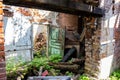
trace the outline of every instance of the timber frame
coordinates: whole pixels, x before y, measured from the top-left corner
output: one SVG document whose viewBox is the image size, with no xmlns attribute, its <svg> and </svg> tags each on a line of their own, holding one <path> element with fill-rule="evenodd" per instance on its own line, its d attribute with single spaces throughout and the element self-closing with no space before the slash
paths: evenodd
<svg viewBox="0 0 120 80">
<path fill-rule="evenodd" d="M 66 13 L 71 14 L 83 16 L 89 16 L 96 17 L 100 17 L 104 16 L 104 10 L 100 8 L 96 7 L 93 8 L 93 6 L 86 4 L 78 2 L 67 0 L 3 0 L 3 3 L 8 5 L 19 6 L 23 7 L 34 8 L 48 10 L 53 11 Z"/>
</svg>

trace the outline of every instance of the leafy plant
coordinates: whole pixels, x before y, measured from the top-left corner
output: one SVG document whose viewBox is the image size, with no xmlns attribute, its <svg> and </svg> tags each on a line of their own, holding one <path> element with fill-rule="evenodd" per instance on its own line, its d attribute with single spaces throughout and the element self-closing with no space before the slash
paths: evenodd
<svg viewBox="0 0 120 80">
<path fill-rule="evenodd" d="M 49 61 L 55 63 L 60 62 L 62 60 L 62 56 L 59 54 L 53 54 L 55 55 L 51 55 L 49 58 Z"/>
<path fill-rule="evenodd" d="M 31 62 L 25 63 L 24 62 L 20 60 L 18 62 L 21 64 L 16 65 L 12 62 L 16 59 L 12 58 L 9 60 L 8 59 L 7 66 L 7 71 L 8 75 L 7 73 L 8 78 L 10 78 L 10 80 L 16 80 L 16 78 L 20 76 L 21 77 L 24 79 L 24 76 L 27 74 L 34 75 L 38 75 L 38 72 L 41 66 L 43 67 L 43 70 L 47 70 L 52 73 L 50 74 L 54 76 L 55 76 L 60 74 L 60 70 L 57 70 L 53 68 L 53 67 L 48 64 L 50 62 L 56 63 L 57 62 L 61 61 L 62 57 L 62 56 L 58 54 L 53 54 L 55 55 L 50 55 L 49 58 L 45 56 L 40 55 L 38 56 L 39 55 L 35 56 L 35 57 Z M 69 72 L 66 74 L 71 75 L 73 74 Z"/>
<path fill-rule="evenodd" d="M 42 46 L 39 50 L 35 50 L 34 54 L 34 58 L 35 57 L 47 56 L 46 51 L 46 47 L 43 46 L 43 48 Z"/>
<path fill-rule="evenodd" d="M 79 78 L 79 80 L 89 80 L 91 79 L 87 76 L 83 74 L 83 76 L 82 74 Z"/>
<path fill-rule="evenodd" d="M 35 58 L 30 62 L 31 66 L 37 69 L 38 71 L 41 65 L 42 66 L 46 69 L 49 69 L 51 67 L 47 65 L 48 63 L 48 59 L 46 57 L 42 57 L 40 58 Z"/>
<path fill-rule="evenodd" d="M 57 55 L 51 55 L 48 59 L 46 56 L 36 57 L 30 62 L 31 66 L 37 69 L 38 71 L 40 67 L 43 66 L 45 70 L 49 70 L 52 69 L 52 66 L 48 66 L 50 65 L 47 63 L 52 62 L 59 62 L 61 60 L 61 56 L 56 54 Z"/>
<path fill-rule="evenodd" d="M 27 64 L 24 62 L 23 61 L 21 56 L 18 56 L 18 58 L 14 57 L 10 57 L 10 58 L 6 60 L 7 66 L 6 64 L 6 68 L 7 72 L 16 71 L 18 67 L 19 67 L 24 64 Z"/>
<path fill-rule="evenodd" d="M 111 80 L 120 80 L 120 70 L 117 70 L 113 72 L 110 77 Z"/>
<path fill-rule="evenodd" d="M 73 73 L 68 71 L 64 74 L 67 76 L 71 76 L 71 77 L 75 74 Z"/>
</svg>

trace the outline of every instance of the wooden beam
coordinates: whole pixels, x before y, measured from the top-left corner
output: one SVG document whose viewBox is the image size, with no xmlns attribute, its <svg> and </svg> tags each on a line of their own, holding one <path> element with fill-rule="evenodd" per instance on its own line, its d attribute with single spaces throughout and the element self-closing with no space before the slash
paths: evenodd
<svg viewBox="0 0 120 80">
<path fill-rule="evenodd" d="M 95 9 L 93 10 L 90 9 L 90 5 L 85 4 L 72 1 L 68 0 L 3 0 L 3 3 L 8 5 L 19 6 L 23 7 L 34 8 L 48 10 L 52 11 L 61 12 L 65 13 L 78 15 L 85 16 L 101 17 L 104 15 L 104 11 L 102 9 L 95 7 L 97 8 L 93 8 Z"/>
</svg>

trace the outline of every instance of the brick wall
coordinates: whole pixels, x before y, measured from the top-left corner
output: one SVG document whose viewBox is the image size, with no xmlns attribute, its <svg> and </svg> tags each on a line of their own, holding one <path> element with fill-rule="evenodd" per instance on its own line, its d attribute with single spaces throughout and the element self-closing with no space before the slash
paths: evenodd
<svg viewBox="0 0 120 80">
<path fill-rule="evenodd" d="M 116 69 L 120 68 L 120 52 L 119 54 L 120 49 L 119 44 L 120 46 L 120 41 L 119 24 L 120 24 L 119 21 L 120 17 L 119 13 L 120 7 L 119 9 L 120 2 L 119 0 L 115 0 L 114 4 L 112 0 L 101 0 L 100 7 L 105 10 L 105 15 L 97 21 L 97 26 L 99 27 L 93 27 L 92 25 L 88 26 L 87 27 L 85 43 L 86 54 L 85 69 L 85 73 L 97 79 L 108 79 L 110 74 Z M 94 19 L 90 21 L 94 24 Z M 88 22 L 85 23 L 88 23 L 89 21 Z"/>
<path fill-rule="evenodd" d="M 59 20 L 58 18 L 58 24 L 62 27 L 67 29 L 68 30 L 74 31 L 77 30 L 78 26 L 78 16 L 74 15 L 67 14 L 63 13 L 59 13 L 59 18 L 58 16 Z"/>
<path fill-rule="evenodd" d="M 2 1 L 0 0 L 0 80 L 6 80 L 6 76 L 5 63 L 5 58 L 4 45 L 4 35 L 3 22 L 3 8 L 2 10 L 3 6 Z"/>
<path fill-rule="evenodd" d="M 115 10 L 114 11 L 116 15 L 116 18 L 114 28 L 114 34 L 115 43 L 114 47 L 115 45 L 114 52 L 114 61 L 112 67 L 113 65 L 116 70 L 116 68 L 120 68 L 120 0 L 116 0 L 115 4 L 117 4 L 113 6 L 115 6 Z M 118 3 L 119 3 L 119 4 L 118 5 Z M 115 65 L 116 66 L 114 66 L 114 65 Z"/>
<path fill-rule="evenodd" d="M 85 74 L 92 78 L 93 78 L 97 79 L 100 72 L 100 57 L 101 59 L 99 52 L 100 54 L 100 41 L 101 27 L 98 25 L 101 24 L 97 22 L 101 22 L 100 21 L 100 19 L 96 18 L 85 18 L 85 24 L 90 24 L 92 25 L 87 25 L 85 26 L 86 28 L 85 43 L 85 52 L 86 56 L 85 65 Z M 95 24 L 97 23 L 97 25 Z"/>
<path fill-rule="evenodd" d="M 101 71 L 99 75 L 100 76 L 98 77 L 103 79 L 109 77 L 109 76 L 114 70 L 119 68 L 120 66 L 119 61 L 116 61 L 120 59 L 119 56 L 120 56 L 119 49 L 119 42 L 118 42 L 116 38 L 115 40 L 115 35 L 114 33 L 115 27 L 119 27 L 118 24 L 119 24 L 118 22 L 119 16 L 118 18 L 119 14 L 119 9 L 120 11 L 119 7 L 120 3 L 119 5 L 120 1 L 118 0 L 114 0 L 114 2 L 113 4 L 113 0 L 102 0 L 101 3 L 100 7 L 104 9 L 105 9 L 105 15 L 106 16 L 102 17 L 101 28 L 101 42 L 100 40 L 101 44 L 100 46 L 101 48 L 100 53 L 101 55 L 105 55 L 102 59 L 101 57 L 100 64 L 100 71 Z M 112 6 L 110 5 L 111 3 L 112 5 Z M 118 38 L 120 38 L 119 35 Z M 106 65 L 108 66 L 105 66 Z"/>
</svg>

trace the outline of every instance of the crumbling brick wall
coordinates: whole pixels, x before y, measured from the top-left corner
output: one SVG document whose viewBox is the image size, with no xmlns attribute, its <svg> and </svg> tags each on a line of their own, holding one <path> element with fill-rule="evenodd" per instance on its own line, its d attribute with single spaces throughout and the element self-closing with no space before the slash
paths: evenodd
<svg viewBox="0 0 120 80">
<path fill-rule="evenodd" d="M 100 38 L 101 30 L 100 23 L 97 22 L 100 22 L 100 19 L 96 18 L 91 17 L 93 18 L 85 18 L 84 22 L 85 21 L 86 28 L 85 43 L 85 53 L 86 57 L 85 64 L 85 74 L 86 74 L 91 77 L 91 76 L 95 78 L 98 78 L 98 76 L 100 72 L 100 53 L 99 55 L 100 51 Z M 91 24 L 92 25 L 87 25 L 87 24 Z"/>
<path fill-rule="evenodd" d="M 115 45 L 114 52 L 114 61 L 112 67 L 113 65 L 115 69 L 116 67 L 119 68 L 120 68 L 120 14 L 118 15 L 117 16 L 116 21 L 116 25 L 114 27 L 114 36 L 115 42 L 114 47 Z"/>
<path fill-rule="evenodd" d="M 86 42 L 85 46 L 86 50 L 86 55 L 85 68 L 86 72 L 85 73 L 97 79 L 108 79 L 111 72 L 120 67 L 120 62 L 119 64 L 120 56 L 119 50 L 120 52 L 119 43 L 120 45 L 119 37 L 120 39 L 119 32 L 119 19 L 120 17 L 118 17 L 119 15 L 119 10 L 120 10 L 119 6 L 120 1 L 118 0 L 101 0 L 100 6 L 104 11 L 105 9 L 105 14 L 101 19 L 100 17 L 97 23 L 98 29 L 92 27 L 92 25 L 90 29 L 87 29 L 86 38 Z M 94 32 L 90 31 L 92 29 L 96 29 Z M 91 36 L 90 34 L 92 32 Z"/>
<path fill-rule="evenodd" d="M 0 80 L 6 80 L 6 76 L 5 63 L 5 58 L 4 45 L 4 35 L 3 22 L 3 8 L 2 10 L 3 7 L 2 0 L 0 0 Z"/>
</svg>

